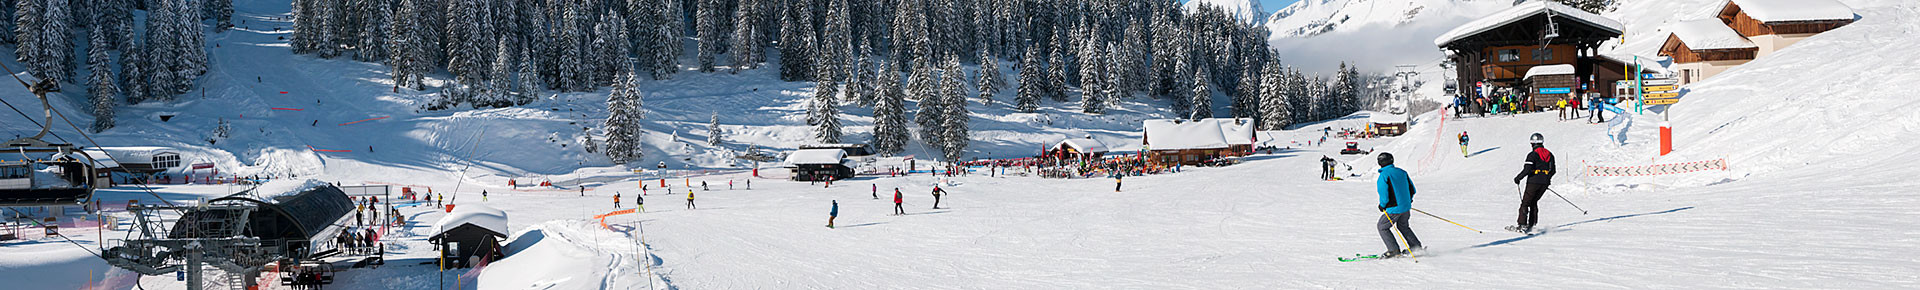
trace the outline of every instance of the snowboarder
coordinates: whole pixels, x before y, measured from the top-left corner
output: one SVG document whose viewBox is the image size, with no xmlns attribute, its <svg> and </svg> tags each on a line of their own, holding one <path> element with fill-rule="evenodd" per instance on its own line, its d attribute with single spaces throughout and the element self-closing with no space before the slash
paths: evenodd
<svg viewBox="0 0 1920 290">
<path fill-rule="evenodd" d="M 946 191 L 937 186 L 935 186 L 931 193 L 935 200 L 933 204 L 933 209 L 939 209 L 939 205 L 941 200 L 941 197 L 946 194 Z"/>
<path fill-rule="evenodd" d="M 708 185 L 706 181 L 703 180 L 702 185 L 702 191 L 709 191 Z"/>
<path fill-rule="evenodd" d="M 1516 224 L 1507 228 L 1508 230 L 1523 233 L 1530 233 L 1538 218 L 1538 202 L 1551 184 L 1551 179 L 1555 173 L 1556 168 L 1553 153 L 1544 147 L 1544 136 L 1538 133 L 1534 133 L 1528 138 L 1533 150 L 1527 155 L 1522 170 L 1514 179 L 1514 184 L 1519 185 L 1524 181 L 1525 187 L 1522 197 Z"/>
<path fill-rule="evenodd" d="M 1390 153 L 1381 153 L 1377 159 L 1380 166 L 1377 183 L 1377 190 L 1380 197 L 1378 208 L 1383 214 L 1377 225 L 1377 229 L 1388 250 L 1379 257 L 1389 258 L 1425 248 L 1408 225 L 1409 212 L 1412 207 L 1413 196 L 1418 192 L 1405 171 L 1393 166 L 1394 159 Z M 1403 251 L 1396 241 L 1395 229 L 1409 247 Z"/>
<path fill-rule="evenodd" d="M 613 197 L 613 204 L 614 204 L 613 208 L 617 209 L 620 208 L 620 200 L 621 196 L 617 191 L 616 193 Z"/>
<path fill-rule="evenodd" d="M 903 215 L 905 214 L 903 206 L 903 196 L 899 188 L 895 188 L 895 195 L 893 201 L 895 204 L 896 209 L 894 215 Z"/>
<path fill-rule="evenodd" d="M 1463 157 L 1469 156 L 1468 149 L 1469 137 L 1467 131 L 1462 131 L 1458 137 L 1460 144 Z"/>
<path fill-rule="evenodd" d="M 838 208 L 837 200 L 833 200 L 831 208 L 829 214 L 829 221 L 826 227 L 830 228 L 835 228 L 834 224 L 834 220 L 837 218 Z"/>
<path fill-rule="evenodd" d="M 689 189 L 687 197 L 687 209 L 696 209 L 695 202 L 695 196 L 693 190 Z"/>
</svg>

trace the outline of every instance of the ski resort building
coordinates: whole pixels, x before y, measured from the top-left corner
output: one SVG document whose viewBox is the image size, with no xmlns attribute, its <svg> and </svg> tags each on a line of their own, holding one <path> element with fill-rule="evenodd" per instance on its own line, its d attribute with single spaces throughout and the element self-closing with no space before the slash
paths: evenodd
<svg viewBox="0 0 1920 290">
<path fill-rule="evenodd" d="M 1110 150 L 1103 142 L 1093 139 L 1090 136 L 1086 138 L 1072 139 L 1067 139 L 1055 144 L 1046 151 L 1043 155 L 1044 159 L 1059 160 L 1096 160 L 1100 158 Z"/>
<path fill-rule="evenodd" d="M 853 162 L 847 159 L 848 155 L 843 149 L 802 149 L 789 154 L 786 161 L 792 168 L 793 172 L 792 179 L 798 181 L 812 181 L 842 180 L 854 177 Z"/>
<path fill-rule="evenodd" d="M 1586 85 L 1601 82 L 1595 76 L 1596 68 L 1607 64 L 1599 55 L 1599 45 L 1623 34 L 1624 26 L 1615 20 L 1551 1 L 1534 1 L 1511 7 L 1461 25 L 1435 39 L 1435 44 L 1444 51 L 1454 65 L 1459 83 L 1477 91 L 1461 92 L 1484 97 L 1492 90 L 1507 90 L 1534 97 L 1529 103 L 1533 105 L 1552 104 L 1567 97 L 1583 95 L 1589 91 L 1607 92 L 1611 89 Z M 1542 66 L 1556 66 L 1555 71 L 1563 71 L 1566 66 L 1572 67 L 1573 83 L 1561 82 L 1530 84 L 1527 79 L 1528 72 Z"/>
<path fill-rule="evenodd" d="M 1142 145 L 1149 163 L 1162 166 L 1179 165 L 1195 165 L 1211 159 L 1249 155 L 1252 151 L 1252 145 L 1256 142 L 1253 121 L 1241 119 L 1220 119 L 1210 118 L 1190 121 L 1183 119 L 1163 119 L 1147 120 L 1143 122 L 1145 130 L 1142 140 Z"/>
<path fill-rule="evenodd" d="M 1668 26 L 1669 36 L 1660 49 L 1660 55 L 1671 57 L 1680 83 L 1685 84 L 1700 81 L 1779 50 L 1810 37 L 1854 22 L 1856 17 L 1851 8 L 1833 0 L 1730 0 L 1723 3 L 1714 19 L 1706 19 L 1682 22 Z"/>
<path fill-rule="evenodd" d="M 440 219 L 434 226 L 434 235 L 429 237 L 429 241 L 435 244 L 443 254 L 443 258 L 460 267 L 471 267 L 477 264 L 474 258 L 478 257 L 492 262 L 506 257 L 500 242 L 508 236 L 508 220 L 504 211 L 495 208 L 474 204 L 462 204 Z"/>
</svg>

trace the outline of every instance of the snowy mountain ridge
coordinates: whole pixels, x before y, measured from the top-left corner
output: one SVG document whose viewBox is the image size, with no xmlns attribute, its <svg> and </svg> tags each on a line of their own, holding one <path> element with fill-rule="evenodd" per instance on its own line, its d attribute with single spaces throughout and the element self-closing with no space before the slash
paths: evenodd
<svg viewBox="0 0 1920 290">
<path fill-rule="evenodd" d="M 1219 8 L 1245 22 L 1255 24 L 1264 23 L 1270 18 L 1265 15 L 1265 10 L 1258 0 L 1190 0 L 1183 4 L 1183 10 L 1190 11 L 1197 9 L 1202 5 L 1209 5 Z"/>
</svg>

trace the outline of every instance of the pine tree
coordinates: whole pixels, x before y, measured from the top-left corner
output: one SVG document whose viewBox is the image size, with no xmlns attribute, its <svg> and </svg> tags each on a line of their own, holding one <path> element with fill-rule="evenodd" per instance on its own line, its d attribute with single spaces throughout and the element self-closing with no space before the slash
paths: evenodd
<svg viewBox="0 0 1920 290">
<path fill-rule="evenodd" d="M 48 79 L 58 82 L 67 82 L 73 79 L 73 49 L 71 25 L 72 21 L 69 2 L 65 0 L 21 0 L 21 3 L 38 2 L 33 5 L 22 5 L 21 12 L 20 30 L 34 35 L 20 38 L 22 43 L 19 47 L 22 52 L 19 59 L 27 64 L 27 71 L 37 78 Z"/>
<path fill-rule="evenodd" d="M 718 118 L 717 111 L 711 114 L 708 135 L 708 146 L 720 146 L 724 141 L 724 137 Z"/>
<path fill-rule="evenodd" d="M 790 9 L 783 18 L 780 44 L 781 50 L 781 79 L 787 81 L 802 81 L 813 80 L 815 70 L 813 62 L 814 42 L 810 9 Z"/>
<path fill-rule="evenodd" d="M 1107 101 L 1105 94 L 1108 85 L 1102 73 L 1106 71 L 1101 65 L 1105 63 L 1099 60 L 1104 57 L 1098 43 L 1084 46 L 1082 57 L 1080 74 L 1082 94 L 1081 102 L 1083 113 L 1094 114 L 1104 114 L 1106 109 Z"/>
<path fill-rule="evenodd" d="M 639 90 L 637 88 L 637 74 L 629 70 L 613 87 L 609 96 L 608 107 L 608 117 L 605 122 L 606 140 L 604 153 L 617 164 L 623 164 L 640 159 L 644 155 L 640 150 L 640 120 L 644 118 L 640 110 L 642 108 Z"/>
<path fill-rule="evenodd" d="M 320 42 L 319 33 L 322 29 L 318 12 L 323 9 L 315 4 L 320 0 L 292 0 L 291 6 L 293 21 L 289 41 L 289 46 L 295 54 L 303 54 L 313 52 Z M 163 11 L 157 7 L 148 7 L 147 30 L 152 33 L 164 14 L 157 13 Z M 160 1 L 149 1 L 146 3 L 154 3 Z M 150 38 L 149 45 L 153 42 Z"/>
<path fill-rule="evenodd" d="M 506 107 L 516 105 L 516 101 L 512 100 L 513 88 L 512 76 L 514 72 L 513 67 L 515 63 L 513 51 L 509 45 L 509 40 L 502 39 L 497 42 L 496 54 L 490 66 L 489 75 L 485 96 L 480 105 L 487 107 Z"/>
<path fill-rule="evenodd" d="M 145 60 L 146 51 L 143 44 L 137 43 L 123 46 L 126 51 L 122 55 L 122 79 L 121 83 L 125 84 L 123 92 L 127 95 L 127 102 L 135 104 L 145 102 L 150 98 L 149 71 L 148 65 Z"/>
<path fill-rule="evenodd" d="M 391 50 L 386 46 L 390 40 L 388 29 L 392 24 L 392 18 L 390 14 L 393 10 L 392 1 L 376 0 L 370 2 L 368 10 L 363 14 L 366 18 L 362 20 L 362 28 L 365 29 L 358 39 L 358 44 L 355 45 L 355 56 L 356 60 L 368 62 L 382 62 L 387 61 Z M 215 0 L 229 2 L 232 0 Z"/>
<path fill-rule="evenodd" d="M 592 73 L 589 64 L 587 45 L 588 38 L 587 34 L 586 11 L 582 11 L 582 7 L 576 5 L 566 7 L 556 32 L 556 41 L 554 49 L 558 50 L 556 77 L 557 84 L 561 91 L 577 92 L 590 90 Z"/>
<path fill-rule="evenodd" d="M 848 0 L 829 0 L 829 4 L 824 22 L 824 29 L 821 34 L 821 44 L 816 53 L 817 59 L 814 63 L 823 67 L 820 71 L 824 73 L 815 77 L 836 81 L 844 81 L 854 77 L 848 72 L 852 69 L 849 63 L 854 50 L 851 21 L 853 16 Z"/>
<path fill-rule="evenodd" d="M 313 15 L 317 24 L 313 28 L 319 31 L 314 32 L 313 53 L 322 58 L 330 58 L 337 57 L 341 52 L 341 42 L 345 37 L 339 34 L 340 27 L 344 26 L 341 8 L 339 0 L 313 0 L 313 6 L 307 7 L 315 10 Z M 168 23 L 190 21 L 198 24 L 198 18 L 190 17 L 180 13 L 185 10 L 199 11 L 198 9 L 190 8 L 173 8 L 174 5 L 186 6 L 186 2 L 192 0 L 159 0 L 165 2 L 170 2 L 168 10 L 174 10 L 172 18 L 168 18 Z M 168 34 L 176 34 L 185 29 L 176 27 Z M 198 29 L 193 29 L 193 33 L 198 33 Z"/>
<path fill-rule="evenodd" d="M 539 97 L 539 94 L 546 86 L 539 75 L 539 62 L 531 54 L 531 50 L 520 50 L 520 63 L 517 73 L 519 92 L 513 102 L 516 105 L 525 105 L 532 102 Z"/>
<path fill-rule="evenodd" d="M 1194 80 L 1194 87 L 1190 96 L 1193 108 L 1191 120 L 1198 120 L 1206 118 L 1211 118 L 1213 115 L 1211 109 L 1212 91 L 1210 87 L 1210 81 L 1204 70 L 1196 70 Z"/>
<path fill-rule="evenodd" d="M 761 32 L 759 31 L 760 13 L 763 9 L 756 6 L 763 1 L 749 0 L 743 0 L 740 4 L 736 13 L 737 17 L 734 26 L 735 30 L 732 38 L 733 66 L 730 70 L 730 73 L 736 74 L 743 70 L 757 69 L 763 51 L 760 39 Z"/>
<path fill-rule="evenodd" d="M 945 160 L 956 163 L 964 154 L 965 150 L 969 145 L 969 129 L 970 113 L 966 106 L 965 74 L 957 54 L 949 54 L 945 63 L 944 73 L 942 77 L 940 113 L 938 130 L 937 147 L 941 149 Z"/>
<path fill-rule="evenodd" d="M 1016 93 L 1015 108 L 1018 112 L 1033 113 L 1038 109 L 1039 101 L 1045 94 L 1045 87 L 1048 81 L 1037 55 L 1039 49 L 1027 49 L 1020 63 L 1019 76 L 1019 86 Z"/>
<path fill-rule="evenodd" d="M 1066 79 L 1068 78 L 1067 71 L 1070 65 L 1065 61 L 1066 49 L 1063 45 L 1062 47 L 1056 49 L 1048 63 L 1048 74 L 1047 97 L 1056 102 L 1064 102 L 1068 101 L 1068 97 L 1066 93 Z"/>
<path fill-rule="evenodd" d="M 1277 62 L 1268 62 L 1267 66 L 1263 71 L 1263 75 L 1259 91 L 1260 113 L 1258 117 L 1260 123 L 1259 127 L 1265 130 L 1284 130 L 1286 126 L 1292 124 L 1293 117 L 1289 106 L 1289 102 L 1285 87 L 1285 74 Z"/>
<path fill-rule="evenodd" d="M 208 10 L 214 13 L 213 17 L 216 21 L 215 32 L 223 32 L 234 25 L 231 24 L 231 17 L 234 12 L 233 7 L 232 0 L 208 0 Z"/>
<path fill-rule="evenodd" d="M 889 69 L 880 72 L 879 83 L 875 98 L 874 115 L 874 136 L 872 142 L 877 153 L 885 155 L 897 154 L 903 151 L 910 136 L 906 123 L 904 104 L 904 96 L 899 81 L 899 73 Z"/>
<path fill-rule="evenodd" d="M 659 24 L 651 34 L 654 47 L 651 59 L 654 63 L 652 77 L 657 80 L 669 79 L 679 71 L 679 58 L 682 52 L 682 39 L 685 29 L 683 11 L 679 0 L 665 0 L 657 7 L 656 20 Z"/>
<path fill-rule="evenodd" d="M 1261 79 L 1262 75 L 1259 70 L 1250 69 L 1248 70 L 1243 70 L 1238 81 L 1238 86 L 1233 95 L 1231 104 L 1230 113 L 1234 118 L 1251 118 L 1259 116 L 1259 99 Z"/>
<path fill-rule="evenodd" d="M 700 41 L 698 49 L 698 72 L 715 72 L 714 62 L 718 55 L 722 53 L 725 48 L 722 44 L 724 31 L 720 23 L 723 19 L 723 0 L 689 0 L 698 1 L 696 34 Z"/>
<path fill-rule="evenodd" d="M 401 5 L 393 18 L 388 45 L 391 58 L 388 62 L 395 85 L 394 89 L 397 93 L 399 88 L 406 87 L 416 90 L 423 90 L 425 74 L 431 70 L 430 66 L 431 60 L 427 35 L 419 23 L 419 17 L 425 8 L 421 2 L 430 0 L 400 0 Z M 301 46 L 295 45 L 296 51 Z M 295 30 L 295 34 L 302 33 Z M 295 3 L 307 1 L 300 0 Z"/>
<path fill-rule="evenodd" d="M 114 117 L 115 113 L 114 108 L 117 102 L 115 98 L 118 93 L 118 89 L 114 82 L 115 77 L 111 68 L 112 60 L 109 53 L 110 45 L 105 33 L 104 21 L 97 21 L 91 28 L 89 35 L 89 54 L 88 61 L 90 77 L 88 85 L 93 107 L 94 122 L 91 128 L 93 132 L 98 133 L 115 126 Z"/>
<path fill-rule="evenodd" d="M 979 91 L 979 95 L 980 101 L 984 104 L 991 104 L 994 96 L 998 94 L 1006 84 L 1004 78 L 1001 74 L 999 68 L 998 60 L 990 54 L 989 50 L 980 50 L 980 65 L 976 74 L 978 75 L 976 87 Z"/>
<path fill-rule="evenodd" d="M 944 143 L 939 138 L 940 126 L 944 124 L 942 119 L 944 110 L 941 95 L 930 63 L 924 62 L 916 66 L 909 78 L 906 90 L 906 98 L 918 100 L 918 109 L 914 115 L 914 123 L 920 127 L 920 135 L 927 144 L 936 146 Z"/>
<path fill-rule="evenodd" d="M 476 81 L 486 79 L 487 62 L 493 55 L 486 55 L 483 46 L 495 44 L 485 40 L 485 29 L 481 24 L 482 19 L 476 15 L 482 15 L 481 0 L 448 0 L 446 10 L 449 20 L 446 24 L 447 42 L 447 59 L 446 68 L 455 78 Z M 463 83 L 464 86 L 472 83 Z"/>
<path fill-rule="evenodd" d="M 916 58 L 931 58 L 931 36 L 929 30 L 926 12 L 922 6 L 927 1 L 923 0 L 902 0 L 896 4 L 893 14 L 894 18 L 890 27 L 893 31 L 891 36 L 893 51 L 891 55 L 894 65 L 891 69 L 895 71 L 906 71 L 910 69 L 916 69 L 922 60 Z"/>
<path fill-rule="evenodd" d="M 833 144 L 840 143 L 843 134 L 841 124 L 838 115 L 839 113 L 835 87 L 832 82 L 824 80 L 816 81 L 816 89 L 810 104 L 809 119 L 813 129 L 814 141 L 826 144 Z"/>
</svg>

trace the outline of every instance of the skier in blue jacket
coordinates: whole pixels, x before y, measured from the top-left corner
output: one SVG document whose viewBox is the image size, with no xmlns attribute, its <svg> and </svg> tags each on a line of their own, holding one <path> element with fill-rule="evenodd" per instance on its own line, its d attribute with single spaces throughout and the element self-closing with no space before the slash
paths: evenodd
<svg viewBox="0 0 1920 290">
<path fill-rule="evenodd" d="M 1424 250 L 1423 246 L 1408 225 L 1409 212 L 1412 208 L 1412 198 L 1417 191 L 1405 171 L 1393 166 L 1394 159 L 1390 153 L 1381 153 L 1378 158 L 1378 162 L 1381 167 L 1378 172 L 1377 187 L 1379 198 L 1378 208 L 1383 214 L 1377 225 L 1377 229 L 1389 250 L 1379 256 L 1383 258 L 1390 258 L 1416 250 Z M 1395 228 L 1404 238 L 1409 248 L 1405 250 L 1400 249 L 1394 234 Z"/>
<path fill-rule="evenodd" d="M 825 227 L 831 228 L 835 228 L 834 224 L 834 220 L 837 218 L 838 208 L 837 200 L 832 201 L 832 206 L 830 210 L 829 222 Z"/>
</svg>

